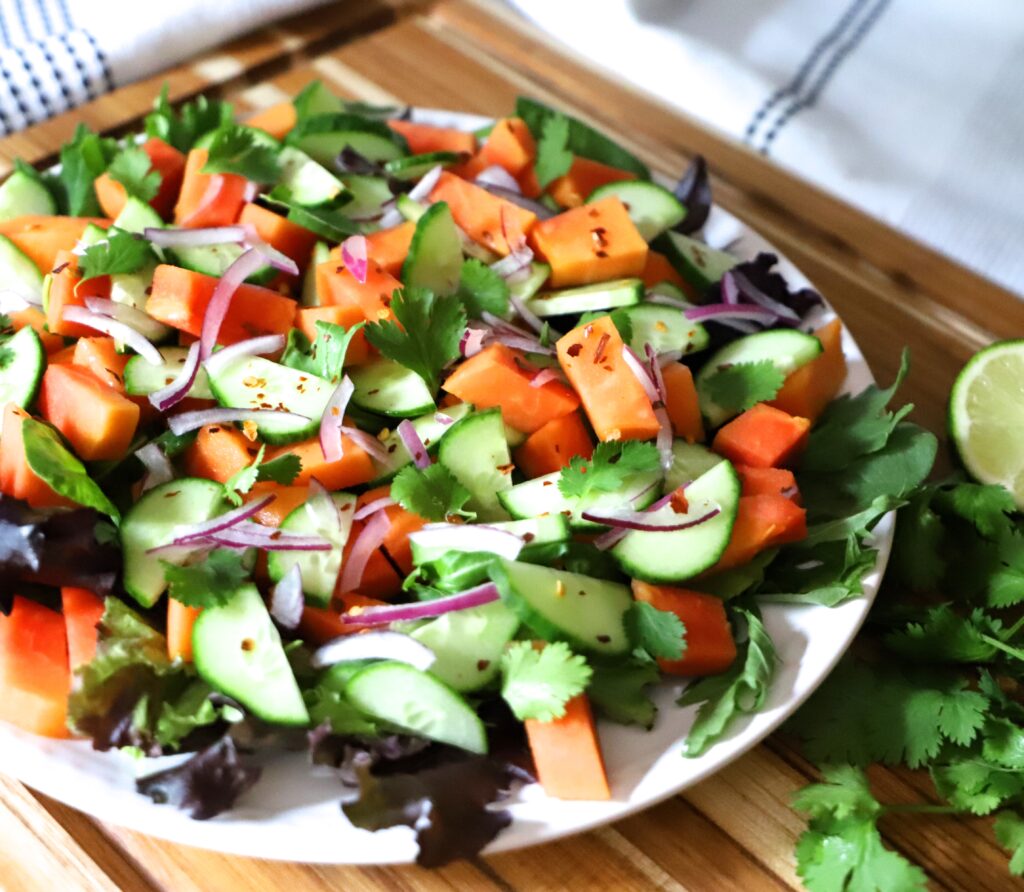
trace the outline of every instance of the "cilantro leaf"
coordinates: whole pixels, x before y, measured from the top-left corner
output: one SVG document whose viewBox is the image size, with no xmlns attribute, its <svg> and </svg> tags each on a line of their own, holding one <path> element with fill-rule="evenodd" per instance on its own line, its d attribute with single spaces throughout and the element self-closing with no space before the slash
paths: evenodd
<svg viewBox="0 0 1024 892">
<path fill-rule="evenodd" d="M 930 608 L 920 621 L 908 623 L 903 629 L 891 632 L 885 636 L 885 644 L 892 651 L 906 658 L 923 662 L 949 662 L 976 663 L 991 662 L 1000 652 L 991 642 L 991 637 L 999 634 L 1002 624 L 978 609 L 965 616 L 955 613 L 948 604 Z"/>
<path fill-rule="evenodd" d="M 422 470 L 410 465 L 403 468 L 396 476 L 391 485 L 391 497 L 405 509 L 430 521 L 442 521 L 453 515 L 473 517 L 473 513 L 463 510 L 471 494 L 443 464 L 435 463 Z"/>
<path fill-rule="evenodd" d="M 106 238 L 88 247 L 78 260 L 78 266 L 82 282 L 104 275 L 131 273 L 137 272 L 151 256 L 149 243 L 135 234 L 113 228 Z"/>
<path fill-rule="evenodd" d="M 256 131 L 243 125 L 232 124 L 218 128 L 208 149 L 208 158 L 201 172 L 207 174 L 235 174 L 257 183 L 272 183 L 280 177 L 281 170 L 278 158 L 279 150 L 259 137 Z"/>
<path fill-rule="evenodd" d="M 107 170 L 110 177 L 120 183 L 125 189 L 128 195 L 133 196 L 144 202 L 148 202 L 158 193 L 162 179 L 161 173 L 153 167 L 149 156 L 141 147 L 133 146 L 122 150 L 114 159 Z"/>
<path fill-rule="evenodd" d="M 661 676 L 656 663 L 648 659 L 607 660 L 594 658 L 591 664 L 593 674 L 586 692 L 593 705 L 604 717 L 621 724 L 636 724 L 648 729 L 652 727 L 656 718 L 657 710 L 646 689 L 659 681 Z"/>
<path fill-rule="evenodd" d="M 101 211 L 94 189 L 94 182 L 106 169 L 117 150 L 115 142 L 91 132 L 85 125 L 79 124 L 71 140 L 62 147 L 60 153 L 61 170 L 52 181 L 58 196 L 58 203 L 62 211 L 71 216 L 99 216 Z"/>
<path fill-rule="evenodd" d="M 509 286 L 502 277 L 477 258 L 469 258 L 463 262 L 459 284 L 456 296 L 462 302 L 468 317 L 479 318 L 486 311 L 503 318 L 509 313 Z"/>
<path fill-rule="evenodd" d="M 550 643 L 536 651 L 531 641 L 518 641 L 508 647 L 501 657 L 502 683 L 501 694 L 519 720 L 532 719 L 545 722 L 564 716 L 566 702 L 584 691 L 592 675 L 592 671 L 582 656 L 573 653 L 563 641 Z"/>
<path fill-rule="evenodd" d="M 923 892 L 928 887 L 925 874 L 901 855 L 884 847 L 876 823 L 884 810 L 871 793 L 862 771 L 846 766 L 827 770 L 824 783 L 812 785 L 799 792 L 794 799 L 794 807 L 811 815 L 809 827 L 799 839 L 796 851 L 798 873 L 810 892 L 837 892 L 844 889 L 871 890 L 894 892 Z"/>
<path fill-rule="evenodd" d="M 687 738 L 685 756 L 698 757 L 715 741 L 721 737 L 736 717 L 759 711 L 763 705 L 774 674 L 777 661 L 775 647 L 755 608 L 736 607 L 733 616 L 745 620 L 747 628 L 747 638 L 739 645 L 737 657 L 732 666 L 724 673 L 702 679 L 688 687 L 678 702 L 682 705 L 701 704 Z"/>
<path fill-rule="evenodd" d="M 258 467 L 257 482 L 272 482 L 287 486 L 292 484 L 301 471 L 301 460 L 298 455 L 291 453 L 286 453 Z"/>
<path fill-rule="evenodd" d="M 216 607 L 228 603 L 238 588 L 248 580 L 249 572 L 244 567 L 241 553 L 226 549 L 213 549 L 200 564 L 178 566 L 162 560 L 170 597 L 188 606 L 197 607 Z"/>
<path fill-rule="evenodd" d="M 994 828 L 996 837 L 1001 845 L 1013 852 L 1010 862 L 1010 871 L 1017 876 L 1024 875 L 1024 817 L 1019 812 L 1005 811 L 996 816 Z"/>
<path fill-rule="evenodd" d="M 339 382 L 342 378 L 347 351 L 353 337 L 364 327 L 365 323 L 361 322 L 348 329 L 334 323 L 317 320 L 315 324 L 316 336 L 311 345 L 307 336 L 297 329 L 292 329 L 289 334 L 285 350 L 280 361 L 284 365 L 322 378 L 333 383 Z"/>
<path fill-rule="evenodd" d="M 987 757 L 975 747 L 958 754 L 944 763 L 932 766 L 930 773 L 937 791 L 956 809 L 964 810 L 976 815 L 986 815 L 1024 793 L 1024 776 L 1017 766 L 1007 766 Z"/>
<path fill-rule="evenodd" d="M 387 320 L 366 325 L 366 337 L 383 355 L 420 375 L 432 393 L 438 390 L 440 373 L 447 363 L 459 356 L 459 344 L 466 325 L 466 315 L 460 301 L 447 297 L 439 297 L 427 288 L 407 287 L 395 292 L 391 305 L 396 321 Z"/>
<path fill-rule="evenodd" d="M 934 492 L 934 503 L 940 512 L 947 515 L 954 514 L 972 524 L 979 534 L 987 538 L 995 539 L 1012 526 L 1011 516 L 1017 511 L 1014 499 L 1010 492 L 1000 485 L 988 485 L 960 482 L 950 488 L 940 488 Z"/>
<path fill-rule="evenodd" d="M 144 124 L 146 135 L 159 138 L 183 152 L 189 152 L 198 138 L 209 132 L 230 124 L 234 115 L 231 104 L 201 95 L 189 102 L 183 104 L 176 113 L 168 100 L 168 87 L 165 83 L 155 103 L 153 111 L 146 116 Z"/>
<path fill-rule="evenodd" d="M 657 471 L 661 465 L 657 450 L 652 444 L 636 441 L 600 442 L 589 460 L 575 455 L 567 467 L 562 470 L 558 483 L 560 492 L 567 497 L 583 498 L 593 491 L 615 492 L 629 477 L 640 473 Z"/>
<path fill-rule="evenodd" d="M 781 550 L 764 575 L 755 592 L 759 603 L 788 603 L 836 606 L 863 593 L 862 577 L 875 566 L 877 551 L 873 548 L 863 546 L 856 536 L 840 541 L 827 541 L 808 546 L 800 544 Z M 709 591 L 718 592 L 712 586 Z"/>
<path fill-rule="evenodd" d="M 770 360 L 763 360 L 758 362 L 740 363 L 716 370 L 702 384 L 702 390 L 713 403 L 723 409 L 736 413 L 743 412 L 758 403 L 774 399 L 785 380 L 785 374 Z"/>
<path fill-rule="evenodd" d="M 258 453 L 250 464 L 241 468 L 229 477 L 223 484 L 226 497 L 230 503 L 237 507 L 242 505 L 242 495 L 249 493 L 259 478 L 259 470 L 266 448 L 265 444 L 260 446 Z"/>
<path fill-rule="evenodd" d="M 686 630 L 682 621 L 672 612 L 658 609 L 651 604 L 634 600 L 625 616 L 624 622 L 627 633 L 633 645 L 653 657 L 671 660 L 682 659 L 686 650 Z"/>
<path fill-rule="evenodd" d="M 541 137 L 537 142 L 537 150 L 535 170 L 540 186 L 544 189 L 554 180 L 568 172 L 574 160 L 574 154 L 567 148 L 569 140 L 569 120 L 562 114 L 553 114 L 543 122 Z"/>
</svg>

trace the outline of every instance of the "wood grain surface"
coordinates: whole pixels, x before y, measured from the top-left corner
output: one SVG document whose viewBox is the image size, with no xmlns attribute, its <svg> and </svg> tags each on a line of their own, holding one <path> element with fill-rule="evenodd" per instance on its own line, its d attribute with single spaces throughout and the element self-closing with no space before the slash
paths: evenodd
<svg viewBox="0 0 1024 892">
<path fill-rule="evenodd" d="M 266 29 L 143 82 L 120 89 L 74 112 L 0 141 L 0 174 L 16 155 L 33 162 L 48 162 L 79 121 L 112 134 L 136 127 L 163 82 L 175 101 L 209 90 L 233 98 L 244 114 L 281 100 L 317 77 L 346 97 L 417 104 L 495 115 L 507 112 L 520 92 L 533 95 L 605 128 L 661 172 L 676 173 L 695 152 L 706 155 L 715 174 L 716 200 L 764 234 L 791 258 L 828 297 L 859 341 L 877 377 L 891 378 L 904 345 L 911 347 L 915 364 L 903 395 L 917 404 L 917 420 L 941 432 L 947 391 L 963 360 L 985 343 L 1024 332 L 1024 301 L 731 141 L 577 58 L 496 4 L 458 0 L 436 3 L 395 0 L 347 0 Z M 0 891 L 53 890 L 121 890 L 136 892 L 439 890 L 665 889 L 705 891 L 799 889 L 791 851 L 803 823 L 787 806 L 791 795 L 815 773 L 781 737 L 774 737 L 711 779 L 641 814 L 588 834 L 527 850 L 426 871 L 415 867 L 344 868 L 262 862 L 177 846 L 97 822 L 0 777 Z M 986 821 L 917 816 L 882 823 L 886 842 L 923 867 L 936 890 L 1002 890 L 1010 886 L 1005 859 Z M 881 797 L 895 802 L 930 796 L 929 780 L 918 772 L 874 770 L 871 777 Z"/>
</svg>

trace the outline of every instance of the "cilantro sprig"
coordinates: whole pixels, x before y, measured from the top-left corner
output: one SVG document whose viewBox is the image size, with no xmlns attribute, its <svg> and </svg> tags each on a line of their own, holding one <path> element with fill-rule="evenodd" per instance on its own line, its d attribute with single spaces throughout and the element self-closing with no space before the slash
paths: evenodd
<svg viewBox="0 0 1024 892">
<path fill-rule="evenodd" d="M 78 268 L 82 282 L 90 279 L 105 275 L 134 273 L 141 269 L 152 256 L 151 248 L 148 242 L 135 234 L 113 228 L 104 239 L 88 247 L 78 259 Z"/>
<path fill-rule="evenodd" d="M 745 411 L 757 403 L 774 399 L 785 380 L 785 374 L 769 359 L 757 362 L 740 363 L 716 370 L 702 384 L 702 390 L 713 403 L 723 409 L 737 413 Z"/>
<path fill-rule="evenodd" d="M 191 565 L 179 566 L 163 561 L 164 572 L 170 597 L 188 606 L 201 608 L 222 606 L 228 603 L 239 587 L 249 579 L 249 572 L 244 566 L 242 553 L 227 549 L 214 549 L 200 562 Z"/>
<path fill-rule="evenodd" d="M 271 183 L 279 178 L 281 170 L 278 158 L 279 150 L 259 137 L 256 131 L 243 125 L 234 124 L 218 128 L 214 133 L 208 152 L 208 158 L 201 172 L 208 174 L 235 174 L 257 183 Z"/>
<path fill-rule="evenodd" d="M 529 640 L 512 643 L 504 652 L 501 659 L 502 683 L 501 694 L 518 719 L 547 722 L 564 716 L 566 703 L 586 689 L 593 672 L 583 657 L 573 653 L 564 642 L 549 643 L 537 650 Z"/>
<path fill-rule="evenodd" d="M 296 454 L 286 453 L 268 462 L 263 462 L 266 446 L 262 444 L 251 464 L 240 469 L 230 476 L 224 484 L 225 496 L 234 506 L 240 506 L 243 500 L 242 496 L 250 492 L 257 482 L 269 481 L 284 485 L 290 485 L 301 470 L 301 460 Z"/>
<path fill-rule="evenodd" d="M 146 135 L 159 138 L 183 152 L 189 151 L 200 136 L 233 122 L 233 108 L 231 104 L 201 95 L 181 105 L 177 112 L 170 104 L 166 83 L 154 103 L 153 111 L 146 116 L 144 126 Z"/>
<path fill-rule="evenodd" d="M 113 160 L 107 170 L 107 175 L 123 185 L 128 195 L 148 203 L 158 192 L 163 178 L 158 170 L 152 169 L 151 157 L 140 147 L 132 146 L 121 151 Z"/>
<path fill-rule="evenodd" d="M 567 497 L 584 498 L 593 491 L 613 492 L 619 489 L 628 478 L 638 473 L 658 471 L 660 464 L 657 450 L 652 444 L 637 441 L 599 442 L 590 460 L 577 455 L 571 459 L 570 465 L 562 470 L 558 483 L 560 492 Z"/>
<path fill-rule="evenodd" d="M 555 113 L 544 121 L 540 138 L 537 142 L 537 152 L 535 170 L 540 187 L 546 187 L 554 180 L 568 172 L 574 159 L 574 155 L 568 148 L 570 136 L 570 122 L 564 115 Z"/>
<path fill-rule="evenodd" d="M 442 521 L 454 516 L 461 516 L 471 519 L 476 516 L 464 508 L 470 497 L 470 493 L 443 464 L 435 463 L 422 470 L 410 465 L 402 469 L 391 483 L 391 497 L 405 509 L 430 521 Z"/>
</svg>

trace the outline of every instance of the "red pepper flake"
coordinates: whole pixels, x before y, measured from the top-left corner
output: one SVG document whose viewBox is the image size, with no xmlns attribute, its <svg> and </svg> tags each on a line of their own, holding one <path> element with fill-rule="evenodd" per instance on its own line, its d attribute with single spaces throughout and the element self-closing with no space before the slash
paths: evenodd
<svg viewBox="0 0 1024 892">
<path fill-rule="evenodd" d="M 491 661 L 485 659 L 477 660 L 477 664 L 476 664 L 478 671 L 484 671 L 491 665 Z"/>
<path fill-rule="evenodd" d="M 681 486 L 672 493 L 669 503 L 674 513 L 679 514 L 685 514 L 688 510 L 688 501 Z"/>
<path fill-rule="evenodd" d="M 598 250 L 595 252 L 595 256 L 600 259 L 605 259 L 609 256 L 607 252 L 603 250 Z"/>
<path fill-rule="evenodd" d="M 610 339 L 610 334 L 604 333 L 599 340 L 594 356 L 593 361 L 594 365 L 600 363 L 604 357 L 604 351 Z"/>
<path fill-rule="evenodd" d="M 208 433 L 212 435 L 213 434 L 219 433 L 221 429 L 219 426 L 212 426 L 211 428 L 210 426 Z"/>
<path fill-rule="evenodd" d="M 604 634 L 596 636 L 596 640 L 600 643 L 609 643 L 611 640 L 610 636 L 606 635 L 607 634 Z"/>
<path fill-rule="evenodd" d="M 531 532 L 527 532 L 523 534 L 523 539 L 526 544 L 532 541 L 537 537 Z M 550 481 L 546 481 L 546 485 L 550 483 Z"/>
<path fill-rule="evenodd" d="M 69 262 L 65 262 L 52 269 L 52 275 L 58 275 L 64 271 L 69 265 Z"/>
<path fill-rule="evenodd" d="M 591 230 L 591 237 L 596 247 L 600 249 L 607 247 L 608 243 L 606 236 L 607 231 L 605 227 L 597 227 Z"/>
<path fill-rule="evenodd" d="M 553 481 L 549 480 L 546 480 L 542 482 L 542 486 L 549 486 L 553 485 Z"/>
<path fill-rule="evenodd" d="M 514 463 L 510 463 L 496 467 L 496 470 L 503 474 L 511 474 L 515 467 Z"/>
<path fill-rule="evenodd" d="M 163 498 L 171 498 L 179 495 L 181 491 L 172 491 L 167 493 L 164 493 Z"/>
<path fill-rule="evenodd" d="M 571 345 L 567 349 L 567 354 L 571 357 L 575 358 L 579 356 L 582 351 L 582 343 L 576 343 Z"/>
</svg>

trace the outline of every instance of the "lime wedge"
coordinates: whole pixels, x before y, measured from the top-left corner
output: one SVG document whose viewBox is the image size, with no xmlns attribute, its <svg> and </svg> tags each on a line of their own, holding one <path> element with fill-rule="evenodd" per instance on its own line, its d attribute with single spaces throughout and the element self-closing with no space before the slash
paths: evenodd
<svg viewBox="0 0 1024 892">
<path fill-rule="evenodd" d="M 1004 485 L 1014 496 L 1018 507 L 1024 510 L 1024 340 L 1019 339 L 996 343 L 975 355 L 961 371 L 955 382 L 950 396 L 949 415 L 950 434 L 965 468 L 978 482 Z"/>
</svg>

